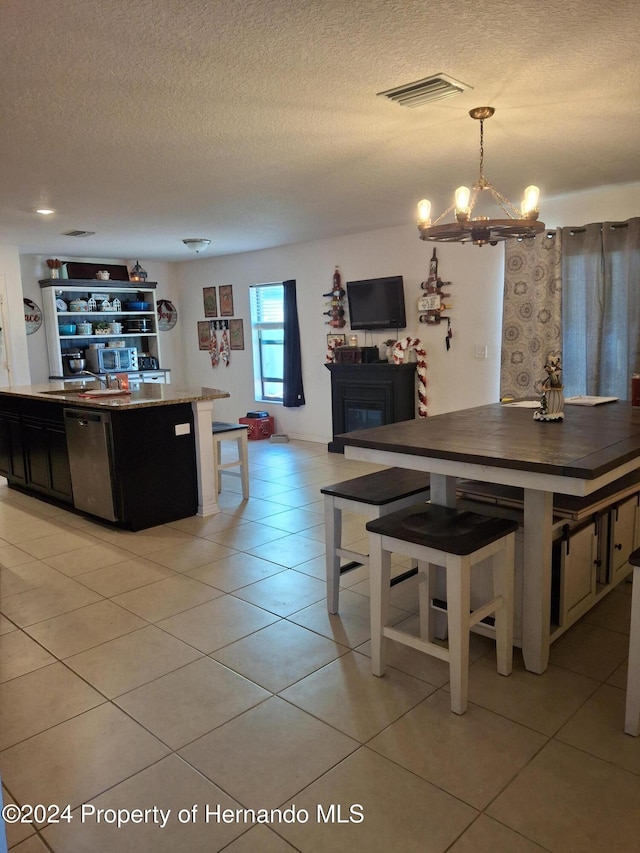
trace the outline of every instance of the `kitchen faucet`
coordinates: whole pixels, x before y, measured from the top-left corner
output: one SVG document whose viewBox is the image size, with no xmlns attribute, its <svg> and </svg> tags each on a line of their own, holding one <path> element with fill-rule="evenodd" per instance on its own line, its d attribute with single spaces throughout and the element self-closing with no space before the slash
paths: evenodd
<svg viewBox="0 0 640 853">
<path fill-rule="evenodd" d="M 106 376 L 93 373 L 87 370 L 80 370 L 77 375 L 89 375 L 103 384 L 106 389 L 116 388 L 121 389 L 122 385 L 121 380 L 108 374 Z"/>
</svg>

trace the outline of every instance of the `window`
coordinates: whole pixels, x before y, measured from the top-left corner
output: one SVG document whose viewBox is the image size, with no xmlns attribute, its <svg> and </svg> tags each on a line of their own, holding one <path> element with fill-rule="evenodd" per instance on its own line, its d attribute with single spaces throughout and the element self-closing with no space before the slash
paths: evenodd
<svg viewBox="0 0 640 853">
<path fill-rule="evenodd" d="M 284 386 L 284 290 L 283 282 L 251 286 L 250 291 L 251 320 L 253 349 L 255 400 L 265 402 L 283 402 Z"/>
</svg>

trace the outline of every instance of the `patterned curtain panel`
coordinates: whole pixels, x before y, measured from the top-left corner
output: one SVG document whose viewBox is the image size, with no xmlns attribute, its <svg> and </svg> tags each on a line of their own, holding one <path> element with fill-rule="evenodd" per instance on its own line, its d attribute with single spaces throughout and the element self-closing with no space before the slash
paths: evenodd
<svg viewBox="0 0 640 853">
<path fill-rule="evenodd" d="M 500 395 L 514 397 L 538 396 L 541 392 L 541 384 L 546 375 L 544 365 L 550 353 L 561 355 L 562 343 L 561 304 L 561 235 L 559 230 L 549 238 L 549 232 L 543 232 L 531 240 L 505 242 L 505 277 L 503 311 Z"/>
</svg>

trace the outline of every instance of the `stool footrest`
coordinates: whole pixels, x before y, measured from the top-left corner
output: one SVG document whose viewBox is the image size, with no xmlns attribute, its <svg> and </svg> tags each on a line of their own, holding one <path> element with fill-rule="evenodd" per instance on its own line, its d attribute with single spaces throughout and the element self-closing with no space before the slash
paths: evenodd
<svg viewBox="0 0 640 853">
<path fill-rule="evenodd" d="M 383 634 L 384 637 L 408 646 L 420 651 L 426 652 L 430 655 L 446 662 L 450 661 L 450 654 L 448 649 L 395 628 L 383 627 Z"/>
<path fill-rule="evenodd" d="M 493 613 L 498 609 L 504 606 L 504 600 L 502 596 L 497 596 L 497 597 L 488 602 L 471 613 L 469 617 L 469 628 L 479 623 L 489 615 Z"/>
</svg>

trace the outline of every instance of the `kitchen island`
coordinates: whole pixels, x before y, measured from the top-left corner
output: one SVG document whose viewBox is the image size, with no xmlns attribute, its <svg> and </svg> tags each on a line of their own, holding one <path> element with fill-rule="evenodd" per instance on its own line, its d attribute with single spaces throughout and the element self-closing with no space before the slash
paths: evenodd
<svg viewBox="0 0 640 853">
<path fill-rule="evenodd" d="M 123 528 L 137 530 L 196 514 L 204 517 L 218 512 L 216 467 L 211 434 L 214 400 L 230 396 L 219 389 L 143 384 L 125 394 L 108 394 L 95 380 L 85 383 L 54 382 L 42 385 L 0 387 L 0 475 L 6 477 L 11 487 L 40 498 L 101 518 Z"/>
</svg>

